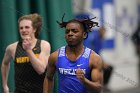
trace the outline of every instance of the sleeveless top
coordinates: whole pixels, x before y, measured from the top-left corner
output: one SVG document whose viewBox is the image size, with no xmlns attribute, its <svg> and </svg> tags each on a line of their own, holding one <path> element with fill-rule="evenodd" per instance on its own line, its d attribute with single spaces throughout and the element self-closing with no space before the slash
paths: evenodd
<svg viewBox="0 0 140 93">
<path fill-rule="evenodd" d="M 15 68 L 15 92 L 18 93 L 43 93 L 43 83 L 45 76 L 45 71 L 43 74 L 39 75 L 34 69 L 30 61 L 28 56 L 27 55 L 26 51 L 24 50 L 22 46 L 22 42 L 20 40 L 17 45 L 17 47 L 15 55 L 15 60 L 14 64 Z M 37 40 L 35 47 L 32 50 L 36 56 L 37 57 L 38 57 L 41 51 L 41 40 Z"/>
<path fill-rule="evenodd" d="M 58 58 L 56 65 L 56 68 L 58 72 L 58 93 L 89 93 L 86 88 L 84 84 L 81 82 L 80 81 L 76 76 L 76 69 L 79 68 L 85 73 L 85 77 L 90 80 L 91 80 L 91 71 L 89 65 L 89 60 L 91 52 L 91 49 L 90 49 L 86 47 L 85 46 L 83 54 L 75 61 L 71 61 L 70 59 L 67 58 L 65 51 L 66 53 L 66 47 L 64 46 L 59 49 Z"/>
</svg>

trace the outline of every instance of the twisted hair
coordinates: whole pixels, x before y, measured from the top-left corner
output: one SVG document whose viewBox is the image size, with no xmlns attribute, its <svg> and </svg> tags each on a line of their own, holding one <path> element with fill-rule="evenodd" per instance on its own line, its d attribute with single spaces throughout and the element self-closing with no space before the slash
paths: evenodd
<svg viewBox="0 0 140 93">
<path fill-rule="evenodd" d="M 80 20 L 81 19 L 73 19 L 66 22 L 63 21 L 65 14 L 64 14 L 62 18 L 62 22 L 57 21 L 57 22 L 61 28 L 66 28 L 67 24 L 73 22 L 77 22 L 82 25 L 85 32 L 87 33 L 93 31 L 92 28 L 95 27 L 99 27 L 98 22 L 95 22 L 91 20 L 97 18 L 95 17 L 90 19 L 89 17 L 84 17 L 84 18 Z"/>
</svg>

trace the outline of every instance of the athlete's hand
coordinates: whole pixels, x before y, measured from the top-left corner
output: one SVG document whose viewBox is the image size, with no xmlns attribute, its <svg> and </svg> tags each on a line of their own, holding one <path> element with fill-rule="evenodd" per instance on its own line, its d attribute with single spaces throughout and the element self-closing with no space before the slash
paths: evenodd
<svg viewBox="0 0 140 93">
<path fill-rule="evenodd" d="M 30 36 L 26 36 L 28 37 L 24 37 L 23 40 L 22 47 L 23 45 L 24 50 L 29 51 L 27 50 L 31 50 L 31 41 L 32 43 L 31 38 Z"/>
<path fill-rule="evenodd" d="M 80 81 L 84 83 L 85 82 L 85 78 L 84 73 L 79 67 L 76 71 L 76 76 Z"/>
</svg>

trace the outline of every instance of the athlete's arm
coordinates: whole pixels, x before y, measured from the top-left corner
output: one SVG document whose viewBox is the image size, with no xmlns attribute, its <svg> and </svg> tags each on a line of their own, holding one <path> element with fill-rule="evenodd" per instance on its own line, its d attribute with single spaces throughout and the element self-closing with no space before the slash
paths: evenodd
<svg viewBox="0 0 140 93">
<path fill-rule="evenodd" d="M 46 67 L 48 63 L 48 59 L 50 55 L 50 49 L 51 51 L 50 45 L 47 41 L 41 40 L 41 54 L 40 52 L 38 59 L 31 49 L 27 50 L 26 51 L 28 55 L 30 60 L 33 67 L 36 71 L 39 75 L 40 74 L 44 73 L 44 72 L 46 69 Z"/>
<path fill-rule="evenodd" d="M 8 76 L 10 67 L 10 63 L 12 59 L 13 55 L 13 52 L 15 52 L 15 48 L 16 48 L 15 44 L 12 44 L 8 46 L 5 51 L 4 57 L 2 61 L 1 70 L 2 76 L 2 80 L 3 92 L 5 93 L 9 93 L 9 89 L 7 84 L 8 80 Z"/>
<path fill-rule="evenodd" d="M 52 93 L 53 92 L 53 88 L 54 84 L 53 86 L 54 80 L 54 76 L 56 68 L 56 64 L 58 53 L 57 51 L 55 52 L 50 55 L 47 67 L 47 71 L 46 76 L 44 81 L 43 92 L 44 93 Z"/>
<path fill-rule="evenodd" d="M 103 67 L 102 61 L 99 55 L 98 55 L 93 52 L 92 52 L 90 56 L 90 61 L 91 73 L 91 77 L 92 81 L 91 81 L 84 77 L 84 73 L 79 69 L 77 71 L 78 75 L 77 76 L 81 81 L 82 82 L 84 83 L 88 90 L 89 89 L 91 92 L 100 93 L 102 89 L 103 76 L 102 67 L 103 69 L 102 65 Z"/>
</svg>

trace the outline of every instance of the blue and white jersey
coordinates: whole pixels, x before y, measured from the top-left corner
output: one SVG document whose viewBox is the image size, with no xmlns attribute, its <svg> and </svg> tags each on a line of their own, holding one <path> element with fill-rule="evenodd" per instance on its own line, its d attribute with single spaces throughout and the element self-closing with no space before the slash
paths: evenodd
<svg viewBox="0 0 140 93">
<path fill-rule="evenodd" d="M 85 46 L 84 51 L 80 57 L 75 61 L 71 61 L 66 55 L 65 50 L 66 52 L 66 47 L 64 46 L 59 49 L 58 58 L 56 65 L 56 68 L 58 72 L 58 93 L 89 93 L 86 88 L 84 84 L 81 82 L 80 81 L 76 76 L 76 72 L 77 68 L 79 68 L 85 73 L 85 77 L 90 80 L 91 80 L 91 71 L 89 65 L 89 60 L 91 52 L 91 49 L 90 49 L 86 47 Z"/>
</svg>

